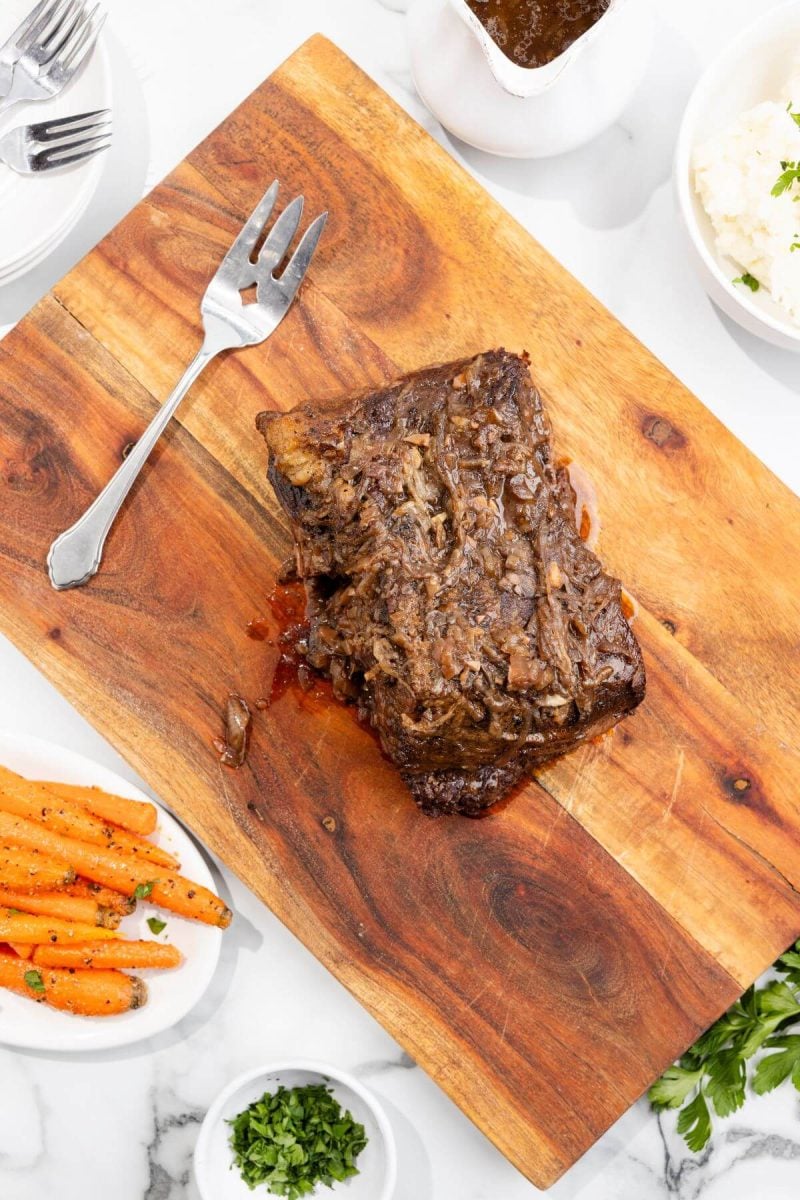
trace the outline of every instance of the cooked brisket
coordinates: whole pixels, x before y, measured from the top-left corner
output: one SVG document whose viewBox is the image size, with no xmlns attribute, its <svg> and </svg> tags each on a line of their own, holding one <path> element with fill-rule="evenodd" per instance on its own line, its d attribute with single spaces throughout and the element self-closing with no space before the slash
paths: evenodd
<svg viewBox="0 0 800 1200">
<path fill-rule="evenodd" d="M 328 405 L 306 404 L 287 414 L 262 413 L 257 422 L 269 448 L 269 476 L 295 534 L 298 574 L 306 583 L 310 624 L 306 654 L 310 665 L 329 674 L 338 697 L 355 701 L 370 720 L 421 808 L 427 812 L 474 814 L 501 798 L 526 771 L 608 729 L 639 704 L 645 692 L 645 676 L 640 650 L 620 607 L 620 582 L 608 576 L 576 531 L 573 496 L 566 471 L 553 465 L 549 424 L 524 358 L 500 350 L 418 372 L 385 387 Z"/>
</svg>

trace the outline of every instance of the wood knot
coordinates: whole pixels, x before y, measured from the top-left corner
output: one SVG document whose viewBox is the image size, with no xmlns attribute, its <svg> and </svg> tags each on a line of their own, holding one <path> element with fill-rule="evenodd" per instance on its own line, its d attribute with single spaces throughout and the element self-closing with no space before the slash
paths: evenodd
<svg viewBox="0 0 800 1200">
<path fill-rule="evenodd" d="M 659 618 L 659 620 L 662 625 L 668 632 L 674 636 L 678 630 L 675 622 L 668 618 Z"/>
<path fill-rule="evenodd" d="M 642 423 L 642 429 L 644 436 L 660 449 L 669 450 L 677 450 L 683 448 L 686 444 L 686 437 L 664 417 L 653 414 L 646 414 Z"/>
<path fill-rule="evenodd" d="M 123 444 L 120 454 L 122 459 L 126 459 L 136 444 L 136 440 L 130 440 Z"/>
<path fill-rule="evenodd" d="M 731 773 L 724 776 L 722 780 L 724 789 L 730 800 L 737 804 L 753 809 L 764 809 L 764 803 L 763 798 L 760 794 L 756 783 L 750 778 L 743 774 L 735 774 Z"/>
<path fill-rule="evenodd" d="M 51 639 L 55 641 L 60 640 L 62 633 L 60 627 L 54 627 L 48 631 L 47 636 Z"/>
</svg>

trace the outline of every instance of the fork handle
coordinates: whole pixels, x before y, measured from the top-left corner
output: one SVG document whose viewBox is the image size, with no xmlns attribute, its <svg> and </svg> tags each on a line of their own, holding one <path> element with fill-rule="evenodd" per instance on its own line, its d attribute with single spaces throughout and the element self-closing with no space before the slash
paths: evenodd
<svg viewBox="0 0 800 1200">
<path fill-rule="evenodd" d="M 61 590 L 81 586 L 97 573 L 101 562 L 105 541 L 117 515 L 146 461 L 189 388 L 218 351 L 208 349 L 204 346 L 198 353 L 169 397 L 162 405 L 109 482 L 77 522 L 55 539 L 50 548 L 47 563 L 50 580 L 54 588 Z"/>
</svg>

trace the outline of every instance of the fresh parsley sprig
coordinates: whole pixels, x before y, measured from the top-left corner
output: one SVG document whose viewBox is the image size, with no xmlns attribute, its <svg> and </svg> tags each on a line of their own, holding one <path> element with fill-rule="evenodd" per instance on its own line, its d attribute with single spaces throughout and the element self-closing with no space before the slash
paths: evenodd
<svg viewBox="0 0 800 1200">
<path fill-rule="evenodd" d="M 775 963 L 775 968 L 785 978 L 773 980 L 760 988 L 752 987 L 691 1047 L 678 1063 L 667 1069 L 649 1090 L 648 1096 L 654 1110 L 680 1109 L 676 1127 L 692 1151 L 699 1152 L 707 1145 L 712 1133 L 712 1112 L 722 1118 L 740 1109 L 745 1100 L 749 1063 L 758 1050 L 764 1052 L 751 1077 L 752 1090 L 759 1096 L 773 1090 L 789 1079 L 800 1092 L 800 945 L 799 941 Z M 796 1025 L 798 1033 L 790 1032 Z"/>
</svg>

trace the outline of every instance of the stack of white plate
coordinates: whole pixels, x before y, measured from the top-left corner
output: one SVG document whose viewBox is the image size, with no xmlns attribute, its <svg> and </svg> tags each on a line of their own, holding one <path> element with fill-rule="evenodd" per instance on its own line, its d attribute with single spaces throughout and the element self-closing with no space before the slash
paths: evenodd
<svg viewBox="0 0 800 1200">
<path fill-rule="evenodd" d="M 86 210 L 99 184 L 105 165 L 104 153 L 75 166 L 31 176 L 21 176 L 0 163 L 0 287 L 17 278 L 38 264 L 64 240 Z M 55 100 L 16 105 L 0 117 L 0 134 L 17 126 L 111 107 L 111 86 L 103 35 L 85 69 Z M 0 46 L 32 7 L 35 0 L 4 0 L 0 12 Z"/>
</svg>

